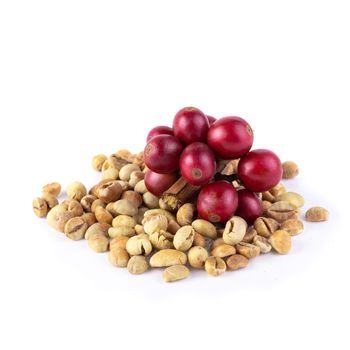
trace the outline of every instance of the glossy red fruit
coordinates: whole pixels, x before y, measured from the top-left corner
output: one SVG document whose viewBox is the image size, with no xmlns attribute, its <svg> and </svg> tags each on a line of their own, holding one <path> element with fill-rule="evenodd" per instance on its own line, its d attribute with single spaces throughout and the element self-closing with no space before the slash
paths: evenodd
<svg viewBox="0 0 350 350">
<path fill-rule="evenodd" d="M 159 135 L 152 138 L 148 143 L 145 148 L 144 153 L 144 160 L 147 167 L 153 171 L 158 173 L 165 174 L 172 173 L 179 169 L 179 161 L 180 157 L 183 147 L 180 141 L 176 137 L 169 135 Z"/>
<path fill-rule="evenodd" d="M 203 219 L 210 221 L 214 223 L 222 222 L 226 221 L 231 218 L 234 214 L 237 208 L 238 202 L 238 198 L 237 193 L 231 183 L 222 180 L 222 181 L 213 182 L 202 188 L 198 197 L 197 202 L 197 208 L 198 212 Z"/>
<path fill-rule="evenodd" d="M 264 149 L 259 149 L 250 152 L 240 159 L 237 171 L 239 179 L 241 180 L 245 188 L 255 192 L 262 192 L 267 191 L 279 183 L 282 177 L 282 167 L 281 162 L 277 155 L 271 151 Z"/>
<path fill-rule="evenodd" d="M 239 216 L 246 220 L 248 224 L 252 224 L 255 220 L 263 214 L 263 210 L 261 201 L 255 193 L 246 189 L 241 189 L 237 191 L 238 197 L 238 206 L 235 215 Z"/>
<path fill-rule="evenodd" d="M 206 140 L 209 127 L 209 122 L 207 116 L 203 112 L 198 109 L 194 107 L 187 107 L 182 109 L 175 115 L 173 123 L 173 127 L 174 135 L 180 139 L 183 143 L 187 145 L 196 142 L 205 142 Z"/>
<path fill-rule="evenodd" d="M 210 126 L 217 121 L 217 119 L 211 116 L 207 115 L 207 116 L 209 123 Z"/>
<path fill-rule="evenodd" d="M 208 133 L 207 142 L 208 144 L 218 157 L 225 159 L 235 159 L 239 158 L 248 152 L 252 146 L 253 142 L 253 132 L 249 124 L 243 119 L 239 117 L 226 117 L 218 120 L 211 126 Z"/>
<path fill-rule="evenodd" d="M 151 170 L 147 170 L 147 171 L 144 178 L 145 184 L 148 191 L 155 195 L 159 197 L 177 181 L 178 177 L 177 173 L 164 174 L 160 174 L 152 171 Z"/>
<path fill-rule="evenodd" d="M 195 142 L 185 148 L 180 158 L 180 168 L 182 176 L 187 180 L 190 184 L 199 186 L 207 184 L 213 177 L 215 173 L 216 169 L 216 163 L 214 155 L 210 148 L 206 144 L 198 142 Z"/>
<path fill-rule="evenodd" d="M 167 126 L 157 126 L 150 130 L 150 131 L 147 136 L 147 143 L 154 137 L 159 135 L 163 135 L 165 134 L 169 135 L 173 135 L 173 129 Z"/>
</svg>

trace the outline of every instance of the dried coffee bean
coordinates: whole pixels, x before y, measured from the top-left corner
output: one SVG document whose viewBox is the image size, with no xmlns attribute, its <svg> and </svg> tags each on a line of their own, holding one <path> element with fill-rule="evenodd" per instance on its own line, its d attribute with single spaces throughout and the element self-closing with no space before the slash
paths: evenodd
<svg viewBox="0 0 350 350">
<path fill-rule="evenodd" d="M 47 215 L 48 211 L 48 206 L 46 201 L 42 198 L 40 198 L 38 197 L 33 200 L 32 204 L 35 215 L 41 218 L 45 217 Z"/>
<path fill-rule="evenodd" d="M 257 234 L 257 232 L 255 228 L 253 227 L 249 227 L 242 241 L 248 243 L 252 243 L 252 242 L 254 238 Z"/>
<path fill-rule="evenodd" d="M 281 182 L 274 187 L 268 191 L 262 193 L 262 199 L 271 202 L 275 202 L 277 196 L 287 191 L 285 187 Z"/>
<path fill-rule="evenodd" d="M 115 202 L 111 202 L 104 206 L 109 213 L 113 216 L 113 218 L 119 215 L 122 215 L 118 213 L 115 208 Z"/>
<path fill-rule="evenodd" d="M 128 272 L 135 275 L 142 274 L 148 270 L 149 266 L 149 265 L 145 257 L 140 255 L 136 256 L 132 256 L 129 260 L 127 266 Z"/>
<path fill-rule="evenodd" d="M 182 251 L 186 251 L 191 248 L 192 245 L 194 240 L 194 236 L 195 232 L 192 226 L 188 225 L 180 228 L 176 233 L 173 240 L 174 247 L 178 250 Z"/>
<path fill-rule="evenodd" d="M 70 183 L 67 188 L 66 191 L 68 198 L 73 199 L 79 201 L 84 197 L 87 193 L 86 187 L 80 182 L 72 182 L 74 183 Z"/>
<path fill-rule="evenodd" d="M 58 182 L 54 182 L 43 186 L 42 190 L 42 194 L 49 194 L 54 196 L 57 197 L 60 195 L 61 190 L 61 186 Z"/>
<path fill-rule="evenodd" d="M 69 219 L 65 225 L 64 232 L 66 236 L 72 240 L 80 240 L 85 237 L 84 236 L 88 227 L 88 226 L 85 220 L 81 217 L 76 217 Z"/>
<path fill-rule="evenodd" d="M 131 188 L 129 184 L 128 183 L 128 182 L 120 180 L 116 180 L 120 185 L 122 187 L 122 191 L 124 192 L 130 190 L 131 190 Z"/>
<path fill-rule="evenodd" d="M 47 204 L 48 209 L 51 209 L 60 203 L 58 201 L 56 197 L 56 196 L 53 195 L 48 193 L 43 193 L 42 198 L 43 199 L 44 199 Z"/>
<path fill-rule="evenodd" d="M 168 224 L 168 226 L 167 230 L 171 233 L 175 235 L 176 233 L 181 227 L 175 220 L 170 220 Z"/>
<path fill-rule="evenodd" d="M 271 189 L 270 192 L 276 197 L 282 193 L 286 192 L 286 188 L 283 183 L 280 183 L 278 184 Z"/>
<path fill-rule="evenodd" d="M 286 201 L 290 203 L 296 207 L 299 208 L 303 206 L 305 201 L 304 202 L 304 198 L 299 194 L 294 192 L 286 192 L 281 194 L 276 197 L 276 201 Z"/>
<path fill-rule="evenodd" d="M 149 192 L 147 192 L 142 195 L 143 200 L 144 204 L 150 209 L 154 209 L 159 208 L 159 197 L 156 196 Z"/>
<path fill-rule="evenodd" d="M 175 235 L 169 232 L 169 231 L 162 230 L 158 231 L 168 239 L 168 240 L 173 241 L 173 240 L 175 236 Z"/>
<path fill-rule="evenodd" d="M 91 212 L 95 213 L 95 211 L 97 207 L 101 207 L 105 208 L 106 206 L 106 205 L 102 200 L 98 199 L 96 199 L 91 205 Z"/>
<path fill-rule="evenodd" d="M 135 236 L 135 230 L 132 228 L 128 226 L 119 226 L 115 227 L 110 227 L 108 230 L 108 234 L 110 238 L 114 238 L 120 236 L 132 237 Z"/>
<path fill-rule="evenodd" d="M 186 254 L 180 251 L 173 249 L 165 249 L 157 252 L 151 257 L 150 261 L 150 265 L 153 267 L 165 267 L 180 264 L 184 265 L 187 261 L 187 258 Z"/>
<path fill-rule="evenodd" d="M 313 207 L 309 209 L 308 210 L 305 215 L 306 221 L 313 222 L 318 222 L 327 221 L 329 217 L 329 212 L 325 209 L 321 207 Z"/>
<path fill-rule="evenodd" d="M 113 153 L 113 155 L 112 156 L 123 159 L 128 162 L 131 163 L 133 159 L 133 156 L 131 152 L 125 149 L 121 149 L 123 150 L 118 150 L 117 152 Z"/>
<path fill-rule="evenodd" d="M 134 229 L 137 235 L 138 234 L 145 234 L 145 233 L 144 229 L 142 225 L 137 224 L 134 228 Z"/>
<path fill-rule="evenodd" d="M 115 167 L 119 170 L 124 166 L 131 163 L 130 160 L 124 158 L 126 157 L 122 156 L 117 153 L 113 153 L 109 158 L 113 159 L 114 163 L 114 167 Z"/>
<path fill-rule="evenodd" d="M 139 193 L 142 194 L 146 193 L 147 191 L 148 193 L 148 190 L 145 184 L 145 182 L 146 181 L 142 180 L 140 181 L 135 185 L 134 190 Z"/>
<path fill-rule="evenodd" d="M 102 180 L 96 184 L 89 190 L 89 194 L 95 196 L 97 199 L 98 195 L 98 192 L 97 192 L 100 187 L 104 184 L 112 181 L 116 181 L 114 180 L 106 179 L 108 180 Z"/>
<path fill-rule="evenodd" d="M 253 244 L 260 248 L 260 253 L 264 253 L 262 254 L 268 253 L 270 252 L 272 248 L 270 244 L 269 243 L 268 239 L 262 236 L 256 235 L 253 240 Z"/>
<path fill-rule="evenodd" d="M 88 242 L 89 247 L 96 252 L 101 253 L 99 252 L 104 252 L 108 250 L 109 241 L 107 237 L 105 235 L 97 233 L 95 233 L 89 237 Z"/>
<path fill-rule="evenodd" d="M 124 226 L 128 227 L 135 228 L 136 224 L 137 224 L 136 220 L 132 217 L 127 215 L 119 215 L 113 219 L 112 224 L 113 227 Z"/>
<path fill-rule="evenodd" d="M 226 244 L 234 245 L 240 242 L 241 242 L 245 235 L 247 230 L 247 224 L 245 220 L 240 217 L 236 216 L 233 216 L 226 224 L 225 229 L 223 233 L 223 240 L 224 240 Z"/>
<path fill-rule="evenodd" d="M 111 249 L 108 255 L 109 262 L 114 266 L 119 267 L 126 267 L 130 258 L 129 254 L 128 253 L 125 249 L 121 248 L 111 248 Z"/>
<path fill-rule="evenodd" d="M 81 205 L 78 201 L 74 200 L 65 200 L 65 201 L 61 203 L 66 206 L 67 210 L 68 211 L 73 212 L 71 213 L 75 216 L 81 216 L 83 213 L 83 209 Z"/>
<path fill-rule="evenodd" d="M 132 163 L 137 164 L 142 170 L 145 166 L 144 161 L 144 152 L 142 151 L 136 154 L 132 155 Z"/>
<path fill-rule="evenodd" d="M 188 261 L 190 265 L 194 268 L 202 269 L 208 257 L 208 253 L 206 249 L 200 246 L 193 246 L 188 252 Z"/>
<path fill-rule="evenodd" d="M 137 224 L 141 225 L 144 218 L 144 214 L 150 209 L 144 207 L 140 207 L 139 209 L 138 207 L 138 211 L 137 214 L 132 217 L 136 220 Z"/>
<path fill-rule="evenodd" d="M 91 164 L 94 170 L 98 171 L 102 171 L 102 167 L 104 163 L 107 159 L 107 157 L 106 156 L 102 154 L 97 154 L 99 155 L 95 155 L 92 159 Z"/>
<path fill-rule="evenodd" d="M 239 254 L 244 256 L 249 259 L 251 259 L 257 257 L 260 253 L 260 249 L 259 247 L 249 243 L 241 242 L 235 246 L 236 249 Z"/>
<path fill-rule="evenodd" d="M 96 190 L 96 194 L 99 199 L 106 203 L 114 202 L 118 200 L 121 197 L 122 193 L 122 188 L 120 184 L 116 181 L 114 180 L 110 180 L 112 181 L 104 181 L 97 186 Z"/>
<path fill-rule="evenodd" d="M 190 274 L 189 270 L 186 266 L 182 265 L 174 265 L 169 267 L 168 267 L 164 270 L 163 275 L 163 280 L 166 282 L 172 282 L 180 280 L 187 278 Z"/>
<path fill-rule="evenodd" d="M 198 219 L 192 222 L 192 227 L 193 227 L 195 231 L 204 236 L 212 239 L 216 239 L 217 238 L 217 234 L 216 227 L 210 222 L 202 219 Z"/>
<path fill-rule="evenodd" d="M 152 249 L 152 245 L 148 238 L 148 235 L 144 234 L 140 234 L 142 235 L 137 235 L 132 237 L 128 240 L 126 244 L 126 248 L 127 252 L 131 255 L 148 255 L 151 253 Z"/>
<path fill-rule="evenodd" d="M 166 231 L 162 231 L 158 232 L 155 232 L 149 235 L 149 239 L 153 247 L 159 250 L 168 249 L 170 249 L 174 247 L 173 242 L 166 237 Z"/>
<path fill-rule="evenodd" d="M 159 215 L 154 215 L 149 217 L 145 217 L 142 222 L 143 226 L 145 232 L 150 235 L 161 230 L 165 230 L 166 231 L 168 227 L 168 220 L 165 215 L 157 214 Z"/>
<path fill-rule="evenodd" d="M 102 169 L 101 167 L 102 172 L 103 172 L 109 169 L 115 169 L 119 171 L 121 167 L 120 168 L 120 163 L 119 163 L 117 158 L 113 156 L 111 156 L 107 158 L 102 165 Z"/>
<path fill-rule="evenodd" d="M 301 233 L 304 229 L 304 225 L 302 221 L 294 219 L 290 219 L 285 221 L 281 224 L 281 230 L 283 230 L 289 233 L 290 236 L 294 236 Z"/>
<path fill-rule="evenodd" d="M 272 203 L 266 200 L 263 200 L 262 203 L 263 213 L 266 213 L 269 208 L 271 207 Z"/>
<path fill-rule="evenodd" d="M 193 246 L 197 246 L 204 247 L 206 246 L 206 242 L 205 237 L 200 234 L 197 232 L 195 232 L 194 237 Z"/>
<path fill-rule="evenodd" d="M 95 216 L 94 213 L 84 213 L 81 217 L 86 223 L 88 227 L 89 227 L 96 223 L 97 221 Z"/>
<path fill-rule="evenodd" d="M 283 173 L 283 178 L 285 179 L 289 179 L 293 178 L 297 176 L 299 172 L 298 166 L 295 162 L 291 161 L 286 161 L 282 163 Z"/>
<path fill-rule="evenodd" d="M 275 200 L 275 196 L 269 191 L 265 191 L 267 192 L 263 192 L 262 195 L 263 201 L 267 201 L 271 203 L 273 203 Z"/>
<path fill-rule="evenodd" d="M 130 179 L 131 173 L 135 171 L 141 171 L 141 170 L 138 165 L 134 164 L 127 164 L 120 169 L 119 174 L 119 178 L 124 181 L 129 181 Z"/>
<path fill-rule="evenodd" d="M 186 203 L 179 208 L 176 215 L 176 219 L 180 226 L 192 225 L 190 224 L 192 224 L 195 211 L 195 206 L 191 203 Z"/>
<path fill-rule="evenodd" d="M 276 231 L 279 227 L 279 223 L 275 220 L 271 218 L 270 218 L 261 217 L 256 219 L 254 223 L 254 227 L 258 235 L 268 238 L 270 237 L 272 233 Z"/>
<path fill-rule="evenodd" d="M 110 250 L 118 248 L 122 248 L 122 249 L 126 250 L 126 244 L 129 239 L 129 237 L 123 236 L 118 236 L 110 240 L 109 247 L 110 245 Z"/>
<path fill-rule="evenodd" d="M 85 238 L 87 241 L 92 235 L 97 234 L 102 234 L 108 237 L 108 230 L 111 226 L 109 224 L 103 223 L 95 223 L 89 227 L 85 233 L 84 239 Z"/>
<path fill-rule="evenodd" d="M 269 240 L 269 242 L 277 253 L 282 254 L 286 254 L 290 252 L 292 245 L 291 241 L 291 237 L 288 233 L 288 232 L 281 230 L 276 230 L 271 236 Z"/>
<path fill-rule="evenodd" d="M 139 182 L 144 179 L 144 175 L 146 175 L 141 171 L 134 171 L 130 174 L 130 178 L 128 182 L 131 188 L 134 188 L 138 182 Z"/>
<path fill-rule="evenodd" d="M 209 275 L 213 276 L 215 277 L 223 274 L 226 270 L 226 264 L 224 260 L 221 258 L 219 257 L 209 256 L 205 262 L 205 269 Z"/>
<path fill-rule="evenodd" d="M 297 207 L 290 203 L 285 201 L 278 201 L 280 202 L 276 202 L 267 210 L 267 214 L 272 218 L 281 223 L 281 222 L 285 221 L 294 217 L 298 214 Z"/>
<path fill-rule="evenodd" d="M 137 207 L 140 207 L 143 202 L 142 196 L 138 193 L 134 191 L 129 190 L 122 193 L 121 199 L 125 199 L 127 200 Z"/>
<path fill-rule="evenodd" d="M 108 210 L 102 207 L 97 207 L 94 213 L 96 218 L 98 222 L 103 223 L 111 224 L 113 219 L 113 217 L 108 211 Z"/>
<path fill-rule="evenodd" d="M 216 248 L 218 246 L 223 244 L 227 244 L 226 243 L 223 239 L 224 238 L 218 238 L 212 242 L 211 248 L 212 250 Z"/>
<path fill-rule="evenodd" d="M 240 269 L 246 267 L 249 263 L 249 258 L 248 260 L 245 256 L 238 254 L 236 254 L 231 256 L 226 260 L 227 268 L 228 270 L 232 271 Z"/>
<path fill-rule="evenodd" d="M 166 216 L 168 220 L 168 221 L 175 220 L 175 218 L 173 214 L 165 210 L 161 209 L 149 209 L 144 213 L 144 217 L 147 217 L 160 214 Z"/>
<path fill-rule="evenodd" d="M 222 244 L 212 249 L 211 254 L 213 256 L 222 258 L 230 256 L 235 254 L 236 252 L 236 248 L 231 245 L 226 244 Z"/>
<path fill-rule="evenodd" d="M 102 171 L 102 175 L 101 177 L 103 181 L 113 181 L 118 179 L 119 174 L 119 170 L 114 168 L 109 168 L 107 169 Z"/>
<path fill-rule="evenodd" d="M 141 208 L 138 208 L 136 215 L 133 215 L 132 217 L 136 222 L 139 226 L 140 225 L 142 224 L 142 220 L 143 220 L 145 212 L 149 209 L 144 207 L 139 207 Z"/>
<path fill-rule="evenodd" d="M 84 211 L 88 213 L 88 212 L 92 212 L 91 208 L 93 203 L 93 202 L 98 198 L 93 195 L 89 195 L 91 194 L 85 196 L 81 199 L 80 203 L 82 206 Z"/>
<path fill-rule="evenodd" d="M 124 215 L 133 216 L 137 214 L 138 212 L 138 208 L 132 203 L 125 199 L 121 199 L 113 203 L 113 209 L 118 215 L 122 214 Z"/>
</svg>

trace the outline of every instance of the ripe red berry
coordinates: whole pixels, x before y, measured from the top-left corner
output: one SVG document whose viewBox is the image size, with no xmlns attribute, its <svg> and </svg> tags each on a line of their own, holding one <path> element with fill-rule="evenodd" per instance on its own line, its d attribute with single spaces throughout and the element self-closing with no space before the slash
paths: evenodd
<svg viewBox="0 0 350 350">
<path fill-rule="evenodd" d="M 171 135 L 173 135 L 173 129 L 167 126 L 157 126 L 150 130 L 150 131 L 147 136 L 147 143 L 154 137 L 160 135 L 166 134 Z"/>
<path fill-rule="evenodd" d="M 225 159 L 235 159 L 239 158 L 248 152 L 252 146 L 253 142 L 253 132 L 249 124 L 243 119 L 239 117 L 226 117 L 218 120 L 210 127 L 207 138 L 208 144 L 218 157 Z"/>
<path fill-rule="evenodd" d="M 237 209 L 238 199 L 237 193 L 231 183 L 222 180 L 222 181 L 213 182 L 203 187 L 199 194 L 197 202 L 197 208 L 198 212 L 203 219 L 210 221 L 214 223 L 222 222 L 226 221 L 232 217 Z"/>
<path fill-rule="evenodd" d="M 158 173 L 165 174 L 172 173 L 179 169 L 179 160 L 183 147 L 180 141 L 176 137 L 169 135 L 159 135 L 152 138 L 146 146 L 144 152 L 144 160 L 147 167 L 153 171 Z"/>
<path fill-rule="evenodd" d="M 207 115 L 207 116 L 209 123 L 210 126 L 217 121 L 217 119 L 211 116 Z"/>
<path fill-rule="evenodd" d="M 144 178 L 145 184 L 148 191 L 155 195 L 159 197 L 177 181 L 178 177 L 177 173 L 164 174 L 160 174 L 152 171 L 151 170 L 147 170 L 147 171 Z"/>
<path fill-rule="evenodd" d="M 259 149 L 250 152 L 240 159 L 237 171 L 239 179 L 243 182 L 244 187 L 254 192 L 263 192 L 269 190 L 280 182 L 283 172 L 281 162 L 277 155 L 271 151 L 263 149 Z"/>
<path fill-rule="evenodd" d="M 261 201 L 255 193 L 246 189 L 241 189 L 237 191 L 238 197 L 238 206 L 235 215 L 239 216 L 246 220 L 248 224 L 252 224 L 255 220 L 263 214 L 263 210 Z"/>
<path fill-rule="evenodd" d="M 180 110 L 175 116 L 173 123 L 173 127 L 174 135 L 180 139 L 183 143 L 187 145 L 196 142 L 205 142 L 206 140 L 209 127 L 209 122 L 207 116 L 203 112 L 198 109 L 194 107 L 187 107 Z"/>
<path fill-rule="evenodd" d="M 215 173 L 216 168 L 216 164 L 214 155 L 210 148 L 206 144 L 198 142 L 195 142 L 185 148 L 180 158 L 180 168 L 182 176 L 187 180 L 190 184 L 199 186 L 207 184 L 213 177 Z"/>
</svg>

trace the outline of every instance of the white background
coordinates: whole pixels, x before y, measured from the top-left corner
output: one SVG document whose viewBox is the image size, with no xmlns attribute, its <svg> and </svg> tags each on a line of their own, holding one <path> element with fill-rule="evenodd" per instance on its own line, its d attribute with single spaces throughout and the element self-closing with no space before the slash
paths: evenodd
<svg viewBox="0 0 350 350">
<path fill-rule="evenodd" d="M 1 158 L 0 349 L 90 349 L 117 348 L 188 349 L 219 348 L 250 349 L 349 348 L 349 226 L 345 221 L 349 209 L 348 168 L 349 135 L 348 130 L 350 85 L 349 52 L 350 14 L 347 1 L 175 1 L 5 1 L 0 1 L 0 76 Z M 159 269 L 137 277 L 109 265 L 106 255 L 93 253 L 84 242 L 73 242 L 47 227 L 45 220 L 39 220 L 32 213 L 31 202 L 40 192 L 42 185 L 57 180 L 65 187 L 70 181 L 81 180 L 89 187 L 99 179 L 90 166 L 91 157 L 98 152 L 109 154 L 119 149 L 142 150 L 147 131 L 157 124 L 170 124 L 177 109 L 193 104 L 212 116 L 238 115 L 249 120 L 255 131 L 255 146 L 273 149 L 283 160 L 292 159 L 300 165 L 300 175 L 296 180 L 285 182 L 287 187 L 305 195 L 306 207 L 321 205 L 329 209 L 332 218 L 325 224 L 306 224 L 305 232 L 293 239 L 293 252 L 286 256 L 259 256 L 247 269 L 213 278 L 200 271 L 181 283 L 164 284 Z"/>
</svg>

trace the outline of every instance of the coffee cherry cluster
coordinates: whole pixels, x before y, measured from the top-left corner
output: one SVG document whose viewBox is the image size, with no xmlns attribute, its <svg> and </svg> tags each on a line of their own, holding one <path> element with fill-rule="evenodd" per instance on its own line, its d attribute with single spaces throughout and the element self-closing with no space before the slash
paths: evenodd
<svg viewBox="0 0 350 350">
<path fill-rule="evenodd" d="M 197 199 L 197 207 L 199 215 L 204 219 L 215 223 L 228 221 L 235 213 L 251 223 L 263 213 L 261 202 L 256 193 L 268 191 L 280 182 L 283 172 L 281 162 L 277 155 L 270 150 L 258 149 L 251 151 L 254 137 L 252 128 L 243 118 L 231 116 L 219 119 L 206 115 L 198 108 L 188 107 L 182 109 L 175 115 L 172 128 L 165 126 L 157 126 L 149 132 L 144 153 L 144 160 L 148 170 L 145 176 L 145 183 L 148 190 L 158 197 L 176 181 L 180 175 L 191 185 L 202 187 Z M 237 181 L 241 186 L 237 189 L 229 182 L 225 180 L 214 181 L 218 162 L 222 160 L 233 160 L 239 159 L 237 171 Z"/>
</svg>

